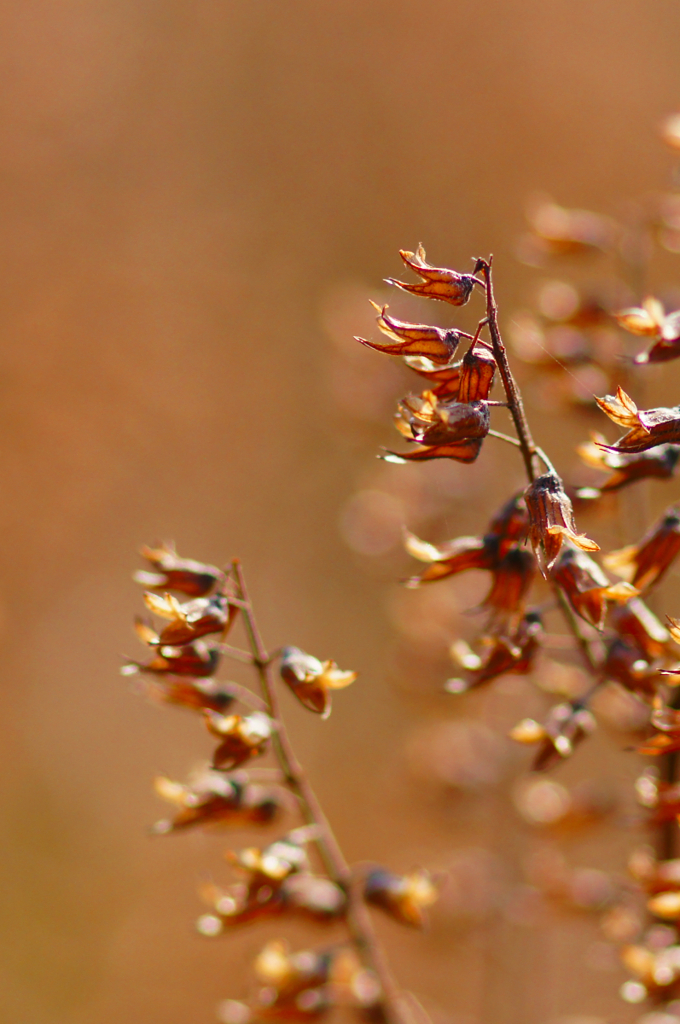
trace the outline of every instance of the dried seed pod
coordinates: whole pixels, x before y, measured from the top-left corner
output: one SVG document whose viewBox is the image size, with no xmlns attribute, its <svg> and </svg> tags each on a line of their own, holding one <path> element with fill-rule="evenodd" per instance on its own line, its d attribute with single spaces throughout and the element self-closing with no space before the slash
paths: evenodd
<svg viewBox="0 0 680 1024">
<path fill-rule="evenodd" d="M 171 620 L 170 624 L 161 631 L 158 643 L 173 646 L 181 646 L 207 635 L 220 633 L 226 636 L 238 612 L 238 608 L 230 603 L 225 595 L 217 594 L 211 597 L 197 599 L 181 604 L 168 592 L 162 597 L 153 593 L 146 593 L 143 598 L 148 609 L 156 615 Z"/>
<path fill-rule="evenodd" d="M 271 822 L 280 809 L 281 804 L 274 790 L 211 770 L 202 770 L 185 785 L 160 776 L 155 780 L 154 787 L 158 795 L 176 806 L 178 810 L 174 818 L 160 821 L 153 827 L 154 834 L 166 834 L 197 825 L 226 824 L 258 824 Z"/>
<path fill-rule="evenodd" d="M 619 387 L 615 396 L 607 395 L 602 398 L 596 398 L 597 404 L 607 416 L 619 425 L 628 429 L 628 433 L 613 445 L 602 444 L 603 450 L 628 453 L 640 453 L 664 444 L 680 444 L 680 407 L 667 408 L 663 407 L 647 410 L 639 410 L 635 402 Z"/>
<path fill-rule="evenodd" d="M 363 894 L 366 902 L 380 908 L 401 923 L 414 927 L 421 928 L 426 924 L 425 910 L 437 900 L 441 879 L 437 880 L 425 869 L 415 869 L 404 876 L 396 875 L 382 868 L 377 868 L 369 871 L 365 877 Z"/>
<path fill-rule="evenodd" d="M 640 651 L 643 657 L 650 663 L 668 652 L 670 644 L 671 634 L 645 604 L 640 598 L 634 598 L 624 604 L 610 610 L 609 625 L 619 637 L 633 643 Z"/>
<path fill-rule="evenodd" d="M 517 547 L 512 547 L 492 570 L 492 587 L 481 606 L 491 609 L 493 615 L 492 622 L 515 621 L 521 614 L 524 607 L 524 600 L 534 580 L 536 560 L 532 553 Z"/>
<path fill-rule="evenodd" d="M 394 425 L 409 440 L 428 445 L 445 445 L 473 438 L 484 438 L 488 432 L 490 424 L 489 409 L 485 403 L 476 401 L 468 403 L 440 401 L 433 393 L 425 391 L 421 396 L 409 396 L 400 402 Z"/>
<path fill-rule="evenodd" d="M 680 513 L 672 506 L 643 538 L 639 543 L 607 554 L 603 558 L 606 567 L 629 582 L 640 591 L 647 589 L 661 579 L 670 567 L 680 551 Z"/>
<path fill-rule="evenodd" d="M 637 596 L 638 591 L 628 583 L 610 584 L 601 568 L 585 552 L 566 545 L 558 557 L 551 572 L 551 577 L 557 584 L 573 609 L 577 614 L 599 630 L 603 628 L 608 601 L 623 603 Z"/>
<path fill-rule="evenodd" d="M 464 305 L 469 300 L 475 281 L 474 275 L 460 274 L 452 270 L 432 266 L 427 263 L 424 248 L 420 245 L 415 253 L 401 250 L 400 255 L 405 264 L 421 278 L 422 282 L 415 284 L 407 284 L 392 278 L 386 279 L 388 283 L 412 294 L 428 298 L 441 300 L 457 306 Z"/>
<path fill-rule="evenodd" d="M 387 354 L 425 358 L 440 366 L 448 364 L 452 361 L 461 338 L 460 333 L 453 329 L 442 329 L 435 326 L 407 323 L 388 316 L 386 306 L 380 307 L 372 303 L 379 313 L 377 320 L 378 326 L 383 333 L 395 342 L 391 344 L 380 344 L 358 337 L 354 339 L 366 346 Z"/>
<path fill-rule="evenodd" d="M 493 383 L 496 367 L 496 362 L 492 355 L 487 352 L 469 350 L 462 361 L 460 383 L 457 397 L 459 402 L 468 403 L 487 400 Z"/>
<path fill-rule="evenodd" d="M 524 674 L 530 671 L 540 644 L 542 625 L 539 615 L 535 612 L 529 612 L 524 616 L 516 630 L 509 636 L 501 635 L 491 638 L 489 648 L 484 658 L 476 659 L 476 665 L 467 654 L 463 654 L 463 667 L 469 668 L 465 678 L 450 678 L 445 685 L 445 691 L 453 693 L 461 693 L 493 680 L 506 673 Z M 451 649 L 454 656 L 458 656 L 459 648 Z"/>
<path fill-rule="evenodd" d="M 669 479 L 674 475 L 680 455 L 680 446 L 669 444 L 660 445 L 650 451 L 637 454 L 628 454 L 608 449 L 605 438 L 601 434 L 593 433 L 590 441 L 578 447 L 578 453 L 585 463 L 593 467 L 605 471 L 611 471 L 610 475 L 596 490 L 598 494 L 605 493 L 617 490 L 643 479 Z"/>
<path fill-rule="evenodd" d="M 331 710 L 331 690 L 346 688 L 358 677 L 356 672 L 339 670 L 333 661 L 323 662 L 295 647 L 290 646 L 283 649 L 280 664 L 280 673 L 282 678 L 305 707 L 327 718 Z"/>
<path fill-rule="evenodd" d="M 218 584 L 224 581 L 225 575 L 219 568 L 193 560 L 180 558 L 171 544 L 158 544 L 153 547 L 142 546 L 141 554 L 152 566 L 155 572 L 139 571 L 134 574 L 135 581 L 148 588 L 161 591 L 172 590 L 194 597 L 206 596 Z"/>
<path fill-rule="evenodd" d="M 599 546 L 583 534 L 577 534 L 572 504 L 565 491 L 561 480 L 555 473 L 549 472 L 537 478 L 526 490 L 524 496 L 529 515 L 530 526 L 529 535 L 532 545 L 538 557 L 542 546 L 545 558 L 544 575 L 550 572 L 560 552 L 565 538 L 578 548 L 585 551 L 599 550 Z"/>
<path fill-rule="evenodd" d="M 503 557 L 512 545 L 524 541 L 529 534 L 529 515 L 524 499 L 524 493 L 520 492 L 507 501 L 489 523 L 489 533 L 497 537 L 499 541 L 499 556 Z"/>
<path fill-rule="evenodd" d="M 409 579 L 406 585 L 412 588 L 426 582 L 432 582 L 471 569 L 491 570 L 497 562 L 498 538 L 490 534 L 483 538 L 473 537 L 460 537 L 438 546 L 426 543 L 407 531 L 405 538 L 405 546 L 408 553 L 421 561 L 430 563 L 427 569 L 422 573 Z"/>
<path fill-rule="evenodd" d="M 222 741 L 213 755 L 212 767 L 223 770 L 232 770 L 265 751 L 274 728 L 274 724 L 271 718 L 262 712 L 255 712 L 247 716 L 235 715 L 226 716 L 207 709 L 204 713 L 208 730 Z"/>
<path fill-rule="evenodd" d="M 157 649 L 156 655 L 150 662 L 144 663 L 129 661 L 121 669 L 121 674 L 130 675 L 138 672 L 162 675 L 166 674 L 199 678 L 213 676 L 217 670 L 221 656 L 218 646 L 209 642 L 199 641 L 180 647 L 161 645 L 159 636 L 142 620 L 136 618 L 135 625 L 136 632 L 142 641 Z"/>
</svg>

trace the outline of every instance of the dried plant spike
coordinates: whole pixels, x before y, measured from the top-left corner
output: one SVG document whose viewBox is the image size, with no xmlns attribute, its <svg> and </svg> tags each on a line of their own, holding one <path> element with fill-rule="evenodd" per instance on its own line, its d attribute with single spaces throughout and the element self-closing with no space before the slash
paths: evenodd
<svg viewBox="0 0 680 1024">
<path fill-rule="evenodd" d="M 392 278 L 386 279 L 388 283 L 412 294 L 428 298 L 442 300 L 456 306 L 466 305 L 470 297 L 475 283 L 474 275 L 458 273 L 450 269 L 434 267 L 426 262 L 426 255 L 423 246 L 419 245 L 416 253 L 404 250 L 400 250 L 400 255 L 405 264 L 422 279 L 422 283 L 412 284 L 404 283 Z"/>
<path fill-rule="evenodd" d="M 280 673 L 282 678 L 302 704 L 310 710 L 328 718 L 331 710 L 331 690 L 347 688 L 357 677 L 357 672 L 340 670 L 332 660 L 323 662 L 295 647 L 290 646 L 283 649 L 280 664 Z"/>
</svg>

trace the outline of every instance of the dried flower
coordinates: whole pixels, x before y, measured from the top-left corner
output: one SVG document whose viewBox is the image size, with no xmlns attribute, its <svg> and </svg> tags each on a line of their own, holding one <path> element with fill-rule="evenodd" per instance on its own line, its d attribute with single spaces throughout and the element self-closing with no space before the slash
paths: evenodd
<svg viewBox="0 0 680 1024">
<path fill-rule="evenodd" d="M 494 614 L 492 622 L 510 621 L 520 615 L 524 606 L 524 600 L 534 580 L 536 560 L 532 553 L 517 547 L 511 547 L 503 558 L 499 560 L 493 570 L 492 586 L 481 606 L 490 608 Z"/>
<path fill-rule="evenodd" d="M 328 717 L 331 710 L 331 691 L 349 686 L 358 677 L 356 672 L 339 670 L 333 661 L 322 662 L 296 647 L 289 646 L 283 649 L 280 664 L 280 675 L 302 704 L 310 710 Z"/>
<path fill-rule="evenodd" d="M 489 409 L 485 402 L 475 401 L 467 404 L 456 401 L 442 402 L 431 392 L 426 391 L 421 396 L 410 396 L 402 400 L 395 421 L 398 430 L 408 439 L 423 444 L 445 445 L 470 438 L 485 437 L 489 429 Z"/>
<path fill-rule="evenodd" d="M 151 627 L 140 619 L 136 619 L 135 628 L 140 640 L 157 649 L 155 657 L 149 662 L 143 663 L 132 661 L 127 662 L 121 669 L 121 674 L 130 675 L 139 672 L 163 675 L 167 674 L 194 677 L 208 677 L 215 674 L 221 658 L 219 647 L 213 643 L 200 640 L 180 647 L 160 645 L 160 638 Z"/>
<path fill-rule="evenodd" d="M 626 454 L 609 448 L 605 438 L 600 433 L 591 433 L 591 441 L 579 446 L 577 450 L 583 461 L 590 466 L 604 471 L 609 470 L 611 474 L 597 489 L 598 494 L 616 490 L 643 479 L 668 479 L 673 476 L 680 456 L 680 446 L 672 444 L 661 444 L 650 451 L 637 454 Z"/>
<path fill-rule="evenodd" d="M 369 871 L 365 877 L 363 895 L 367 902 L 382 909 L 399 922 L 413 927 L 422 928 L 426 923 L 425 910 L 437 900 L 440 881 L 436 879 L 425 869 L 415 869 L 404 876 L 396 875 L 382 868 L 377 868 Z"/>
<path fill-rule="evenodd" d="M 181 646 L 199 638 L 214 633 L 222 633 L 225 637 L 238 612 L 238 608 L 229 602 L 225 595 L 217 594 L 211 597 L 200 598 L 182 604 L 168 592 L 162 597 L 152 593 L 146 593 L 143 598 L 148 609 L 156 615 L 171 620 L 169 625 L 164 628 L 160 634 L 158 643 L 173 646 Z"/>
<path fill-rule="evenodd" d="M 613 239 L 613 224 L 606 218 L 586 210 L 564 208 L 550 201 L 545 201 L 536 206 L 530 215 L 530 224 L 534 234 L 533 241 L 539 251 L 547 255 L 581 255 L 597 250 L 606 250 L 611 246 Z"/>
<path fill-rule="evenodd" d="M 497 560 L 498 538 L 493 535 L 487 535 L 483 538 L 473 537 L 460 537 L 436 546 L 421 540 L 407 531 L 405 538 L 405 547 L 409 554 L 421 561 L 430 563 L 427 569 L 419 575 L 411 578 L 406 582 L 409 587 L 416 587 L 425 582 L 432 582 L 471 569 L 492 569 Z"/>
<path fill-rule="evenodd" d="M 667 361 L 680 356 L 680 310 L 666 315 L 662 304 L 655 298 L 647 297 L 641 307 L 630 308 L 614 314 L 619 325 L 632 334 L 656 339 L 655 344 L 646 352 L 639 354 L 634 361 L 638 364 Z"/>
<path fill-rule="evenodd" d="M 387 315 L 387 306 L 380 307 L 372 303 L 379 313 L 377 320 L 380 330 L 390 338 L 394 340 L 394 344 L 380 344 L 358 337 L 354 339 L 366 346 L 387 354 L 402 356 L 422 357 L 439 366 L 449 364 L 453 358 L 461 338 L 460 333 L 453 329 L 442 329 L 435 326 L 408 323 L 398 320 Z"/>
<path fill-rule="evenodd" d="M 599 550 L 599 546 L 583 534 L 577 534 L 572 505 L 559 478 L 555 473 L 548 472 L 535 480 L 525 491 L 524 496 L 529 515 L 530 527 L 529 536 L 537 556 L 542 545 L 545 558 L 544 576 L 551 570 L 566 538 L 579 549 L 586 551 Z"/>
<path fill-rule="evenodd" d="M 525 719 L 517 724 L 510 732 L 510 738 L 522 744 L 542 744 L 532 764 L 532 770 L 542 770 L 552 767 L 561 760 L 570 757 L 576 745 L 583 741 L 597 726 L 591 713 L 578 701 L 556 705 L 551 710 L 544 725 L 532 719 Z"/>
<path fill-rule="evenodd" d="M 249 847 L 236 852 L 227 850 L 226 857 L 227 861 L 241 870 L 253 875 L 260 875 L 269 881 L 279 882 L 291 874 L 302 871 L 307 871 L 309 866 L 307 854 L 303 844 L 305 832 L 309 832 L 309 828 L 302 827 L 273 842 L 263 849 Z"/>
<path fill-rule="evenodd" d="M 175 678 L 169 675 L 145 681 L 143 691 L 150 699 L 177 705 L 193 710 L 201 710 L 208 709 L 223 714 L 236 699 L 228 683 L 222 684 L 211 678 L 201 679 Z"/>
<path fill-rule="evenodd" d="M 615 636 L 605 641 L 605 657 L 601 666 L 603 677 L 617 682 L 645 700 L 654 696 L 658 679 L 658 668 L 648 661 L 643 651 L 630 636 L 623 638 Z"/>
<path fill-rule="evenodd" d="M 226 716 L 207 709 L 204 713 L 208 730 L 222 741 L 213 756 L 213 768 L 228 770 L 233 769 L 264 752 L 273 730 L 274 725 L 270 717 L 262 712 L 255 712 L 247 716 L 235 715 Z"/>
<path fill-rule="evenodd" d="M 281 805 L 273 790 L 211 770 L 202 770 L 186 785 L 161 776 L 155 779 L 154 787 L 157 795 L 179 807 L 174 819 L 158 821 L 152 830 L 156 834 L 165 834 L 196 825 L 223 824 L 227 825 L 268 823 L 274 818 Z"/>
<path fill-rule="evenodd" d="M 387 462 L 398 464 L 410 461 L 426 461 L 439 458 L 446 458 L 463 463 L 470 463 L 475 461 L 478 456 L 482 446 L 483 438 L 479 437 L 453 443 L 421 447 L 415 451 L 407 453 L 398 453 L 387 451 L 383 458 Z"/>
<path fill-rule="evenodd" d="M 140 553 L 152 566 L 155 572 L 139 571 L 134 574 L 134 579 L 145 587 L 161 591 L 172 590 L 194 597 L 206 596 L 216 585 L 224 580 L 224 574 L 219 568 L 193 560 L 180 558 L 171 544 L 158 544 L 154 547 L 143 546 Z"/>
<path fill-rule="evenodd" d="M 680 751 L 680 712 L 665 704 L 660 696 L 656 696 L 653 701 L 653 709 L 650 719 L 650 726 L 657 731 L 637 749 L 637 753 L 654 756 Z"/>
<path fill-rule="evenodd" d="M 566 545 L 558 556 L 550 576 L 558 585 L 574 611 L 597 629 L 602 630 L 607 609 L 607 601 L 623 603 L 637 595 L 638 591 L 628 583 L 610 584 L 601 568 L 585 552 Z"/>
<path fill-rule="evenodd" d="M 529 516 L 522 491 L 507 501 L 492 519 L 489 525 L 489 533 L 496 536 L 499 542 L 499 556 L 503 557 L 514 543 L 519 543 L 527 538 L 529 530 Z"/>
<path fill-rule="evenodd" d="M 438 366 L 431 360 L 421 357 L 407 357 L 403 359 L 407 367 L 430 382 L 430 390 L 438 397 L 453 399 L 458 397 L 460 386 L 462 361 L 443 366 Z"/>
<path fill-rule="evenodd" d="M 632 545 L 607 554 L 603 558 L 606 567 L 629 582 L 640 591 L 647 589 L 662 578 L 680 551 L 680 514 L 671 506 L 662 518 L 642 539 L 637 545 Z"/>
<path fill-rule="evenodd" d="M 403 290 L 416 295 L 448 302 L 456 306 L 464 305 L 469 300 L 475 281 L 474 275 L 460 274 L 452 270 L 433 267 L 426 262 L 426 255 L 423 246 L 419 245 L 415 254 L 401 249 L 400 255 L 405 264 L 423 280 L 419 284 L 406 284 L 391 278 L 386 279 L 388 283 L 396 286 Z"/>
<path fill-rule="evenodd" d="M 198 919 L 198 929 L 203 935 L 218 936 L 225 928 L 247 923 L 254 920 L 283 915 L 302 916 L 320 923 L 325 923 L 343 916 L 345 912 L 347 902 L 345 893 L 337 884 L 324 877 L 292 872 L 280 879 L 265 876 L 258 871 L 250 875 L 247 883 L 222 888 L 209 882 L 201 886 L 201 895 L 211 908 L 211 913 Z"/>
<path fill-rule="evenodd" d="M 649 662 L 663 656 L 669 645 L 670 633 L 640 598 L 634 598 L 620 606 L 612 608 L 610 614 L 609 625 L 618 635 L 620 639 L 625 639 L 638 648 L 644 658 Z"/>
<path fill-rule="evenodd" d="M 452 646 L 452 654 L 468 671 L 465 678 L 450 678 L 445 685 L 446 692 L 457 693 L 464 692 L 488 682 L 506 673 L 524 674 L 530 671 L 540 643 L 542 625 L 539 615 L 535 612 L 530 612 L 525 615 L 514 632 L 509 636 L 499 635 L 489 639 L 489 649 L 483 659 L 463 649 L 459 643 Z"/>
<path fill-rule="evenodd" d="M 628 429 L 628 433 L 613 445 L 601 445 L 604 450 L 631 453 L 640 453 L 663 444 L 680 444 L 680 407 L 670 408 L 661 407 L 649 410 L 638 410 L 637 405 L 624 390 L 618 386 L 616 396 L 607 395 L 602 398 L 596 398 L 597 404 L 613 422 Z"/>
</svg>

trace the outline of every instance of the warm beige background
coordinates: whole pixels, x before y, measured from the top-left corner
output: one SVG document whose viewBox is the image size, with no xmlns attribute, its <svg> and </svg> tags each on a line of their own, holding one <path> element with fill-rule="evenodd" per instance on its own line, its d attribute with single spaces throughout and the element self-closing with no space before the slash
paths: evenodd
<svg viewBox="0 0 680 1024">
<path fill-rule="evenodd" d="M 272 930 L 254 928 L 211 945 L 193 934 L 196 881 L 208 869 L 226 880 L 217 839 L 196 835 L 151 842 L 144 831 L 159 811 L 148 782 L 157 769 L 180 774 L 209 748 L 199 723 L 135 700 L 117 673 L 120 653 L 137 654 L 128 620 L 140 601 L 130 578 L 139 542 L 172 536 L 183 553 L 211 560 L 242 555 L 271 645 L 292 641 L 361 671 L 361 682 L 341 697 L 328 724 L 291 713 L 299 745 L 351 858 L 381 857 L 402 870 L 418 860 L 445 866 L 459 849 L 490 844 L 513 879 L 525 841 L 505 797 L 423 802 L 402 764 L 402 741 L 422 712 L 415 696 L 396 696 L 386 680 L 392 636 L 385 609 L 394 573 L 365 570 L 338 537 L 338 512 L 388 433 L 345 426 L 329 390 L 330 341 L 321 323 L 331 295 L 349 283 L 379 289 L 380 278 L 399 269 L 395 250 L 424 240 L 432 257 L 466 266 L 469 255 L 494 249 L 505 310 L 529 293 L 532 277 L 511 256 L 527 193 L 545 188 L 563 202 L 618 211 L 623 198 L 664 184 L 670 160 L 656 140 L 657 122 L 680 103 L 680 11 L 674 0 L 508 0 L 504 3 L 323 0 L 6 0 L 0 7 L 0 328 L 1 587 L 4 656 L 0 999 L 1 1024 L 185 1024 L 211 1021 L 218 999 L 247 993 L 245 961 Z M 613 997 L 621 975 L 591 970 L 583 957 L 595 929 L 576 917 L 539 931 L 496 923 L 489 930 L 456 921 L 442 918 L 425 939 L 381 926 L 404 983 L 418 990 L 439 1020 L 465 1024 L 547 1024 L 568 1013 L 632 1019 Z M 620 858 L 627 839 L 608 834 L 576 851 L 582 861 Z M 429 716 L 460 714 L 444 700 L 427 703 Z M 473 518 L 463 510 L 451 530 L 469 529 Z M 635 770 L 627 760 L 615 770 L 624 781 Z"/>
</svg>

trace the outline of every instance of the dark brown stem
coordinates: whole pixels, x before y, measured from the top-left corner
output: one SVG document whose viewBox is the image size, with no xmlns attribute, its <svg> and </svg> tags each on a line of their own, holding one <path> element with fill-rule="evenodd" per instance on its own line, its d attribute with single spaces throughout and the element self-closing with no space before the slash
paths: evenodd
<svg viewBox="0 0 680 1024">
<path fill-rule="evenodd" d="M 493 347 L 493 351 L 503 384 L 510 412 L 512 416 L 529 480 L 532 483 L 537 477 L 535 466 L 536 449 L 523 406 L 521 395 L 515 381 L 508 362 L 506 349 L 502 340 L 498 323 L 498 310 L 494 294 L 491 265 L 492 257 L 488 260 L 481 258 L 476 261 L 475 272 L 483 274 L 483 281 L 486 297 L 488 325 Z"/>
<path fill-rule="evenodd" d="M 369 912 L 360 895 L 356 892 L 352 872 L 302 766 L 296 757 L 281 715 L 278 694 L 272 675 L 270 654 L 266 650 L 254 616 L 241 566 L 238 561 L 233 561 L 233 569 L 243 604 L 242 615 L 263 695 L 271 717 L 276 721 L 278 727 L 272 737 L 272 745 L 286 784 L 297 798 L 306 824 L 315 826 L 315 840 L 328 877 L 342 888 L 347 897 L 346 921 L 351 940 L 365 965 L 372 970 L 380 983 L 382 994 L 380 1008 L 388 1024 L 411 1024 L 411 1019 L 376 938 Z"/>
</svg>

